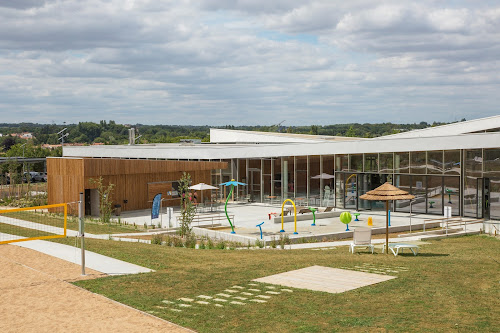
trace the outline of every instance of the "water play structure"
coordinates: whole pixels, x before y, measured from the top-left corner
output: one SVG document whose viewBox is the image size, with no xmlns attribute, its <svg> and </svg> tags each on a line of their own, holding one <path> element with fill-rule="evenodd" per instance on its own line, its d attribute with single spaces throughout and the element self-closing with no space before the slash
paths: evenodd
<svg viewBox="0 0 500 333">
<path fill-rule="evenodd" d="M 247 184 L 239 182 L 238 182 L 233 179 L 231 179 L 231 181 L 219 184 L 225 186 L 231 186 L 230 192 L 229 193 L 225 202 L 225 213 L 228 220 L 231 226 L 232 231 L 230 232 L 233 234 L 235 234 L 234 227 L 229 217 L 227 210 L 227 205 L 235 186 L 241 185 L 245 186 Z"/>
<path fill-rule="evenodd" d="M 284 227 L 284 207 L 286 202 L 288 202 L 292 203 L 294 210 L 294 223 L 295 227 L 293 235 L 294 234 L 298 234 L 297 229 L 297 213 L 295 203 L 290 199 L 286 199 L 282 204 L 281 214 L 281 218 L 282 228 L 280 231 L 281 232 L 285 232 Z"/>
</svg>

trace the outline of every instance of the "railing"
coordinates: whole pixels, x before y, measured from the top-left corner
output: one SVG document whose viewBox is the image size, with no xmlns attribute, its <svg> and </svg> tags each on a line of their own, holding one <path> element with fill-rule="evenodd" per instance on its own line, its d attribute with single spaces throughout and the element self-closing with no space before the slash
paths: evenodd
<svg viewBox="0 0 500 333">
<path fill-rule="evenodd" d="M 195 215 L 193 219 L 192 224 L 196 222 L 198 227 L 200 226 L 200 222 L 210 222 L 213 228 L 215 220 L 216 221 L 227 221 L 227 219 L 225 215 L 219 214 L 205 214 L 201 215 Z M 234 222 L 234 215 L 229 215 L 230 219 Z M 176 216 L 177 221 L 180 221 L 180 215 Z"/>
<path fill-rule="evenodd" d="M 439 221 L 443 222 L 442 229 L 444 228 L 446 231 L 446 235 L 448 235 L 448 230 L 449 226 L 457 225 L 457 224 L 461 227 L 463 222 L 464 226 L 464 231 L 467 232 L 467 225 L 479 223 L 483 223 L 484 225 L 484 219 L 471 219 L 465 220 L 461 217 L 448 218 L 446 217 L 444 218 L 427 219 L 423 221 L 424 223 L 423 230 L 425 233 L 425 226 L 426 222 L 435 221 Z"/>
</svg>

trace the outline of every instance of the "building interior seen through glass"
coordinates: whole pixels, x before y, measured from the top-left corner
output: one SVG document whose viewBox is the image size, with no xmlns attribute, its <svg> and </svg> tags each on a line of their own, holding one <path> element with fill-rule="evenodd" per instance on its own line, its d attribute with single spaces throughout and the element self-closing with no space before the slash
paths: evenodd
<svg viewBox="0 0 500 333">
<path fill-rule="evenodd" d="M 500 149 L 472 149 L 468 150 L 447 150 L 406 152 L 297 156 L 224 160 L 228 165 L 227 169 L 212 171 L 212 180 L 215 185 L 236 178 L 249 185 L 239 188 L 235 193 L 235 199 L 259 202 L 273 201 L 279 202 L 287 198 L 294 200 L 298 206 L 335 206 L 339 208 L 366 210 L 384 210 L 384 203 L 366 201 L 358 198 L 363 194 L 381 185 L 386 181 L 414 195 L 415 200 L 401 200 L 391 204 L 391 209 L 395 211 L 434 214 L 439 215 L 443 214 L 445 206 L 452 206 L 452 216 L 460 215 L 462 209 L 464 216 L 500 218 Z M 219 192 L 219 197 L 223 197 L 224 193 Z"/>
</svg>

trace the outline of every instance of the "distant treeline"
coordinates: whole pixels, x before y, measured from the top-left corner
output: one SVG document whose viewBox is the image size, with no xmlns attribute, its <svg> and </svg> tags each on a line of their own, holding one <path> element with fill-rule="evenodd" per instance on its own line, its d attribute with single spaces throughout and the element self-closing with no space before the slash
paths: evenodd
<svg viewBox="0 0 500 333">
<path fill-rule="evenodd" d="M 0 140 L 4 153 L 13 146 L 27 141 L 20 138 L 10 136 L 11 133 L 31 132 L 34 138 L 30 144 L 37 146 L 44 144 L 60 144 L 58 132 L 65 128 L 68 135 L 64 140 L 68 143 L 85 143 L 124 144 L 128 143 L 128 129 L 132 127 L 136 128 L 136 135 L 142 135 L 136 143 L 169 143 L 178 142 L 182 139 L 193 138 L 200 139 L 204 142 L 209 142 L 209 131 L 211 127 L 253 131 L 276 132 L 282 132 L 302 134 L 359 137 L 375 137 L 434 126 L 446 124 L 447 123 L 432 123 L 423 122 L 412 124 L 397 124 L 389 123 L 371 124 L 367 123 L 363 124 L 354 123 L 350 124 L 299 126 L 291 126 L 287 127 L 279 126 L 198 126 L 176 125 L 144 125 L 140 124 L 130 125 L 118 124 L 112 120 L 108 122 L 103 120 L 98 123 L 88 122 L 81 122 L 77 124 L 68 124 L 64 125 L 28 123 L 10 124 L 0 124 L 0 133 L 4 135 Z"/>
</svg>

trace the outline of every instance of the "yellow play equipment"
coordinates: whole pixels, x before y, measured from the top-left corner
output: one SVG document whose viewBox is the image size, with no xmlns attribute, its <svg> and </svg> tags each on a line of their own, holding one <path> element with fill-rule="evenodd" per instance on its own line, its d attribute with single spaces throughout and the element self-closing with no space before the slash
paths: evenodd
<svg viewBox="0 0 500 333">
<path fill-rule="evenodd" d="M 295 203 L 290 199 L 286 199 L 283 203 L 282 205 L 281 216 L 282 230 L 281 228 L 280 232 L 285 232 L 284 227 L 284 206 L 286 202 L 291 202 L 294 208 L 294 219 L 295 229 L 294 234 L 298 234 L 297 229 L 297 215 Z"/>
<path fill-rule="evenodd" d="M 368 217 L 367 224 L 369 226 L 373 226 L 373 221 L 372 217 Z"/>
</svg>

